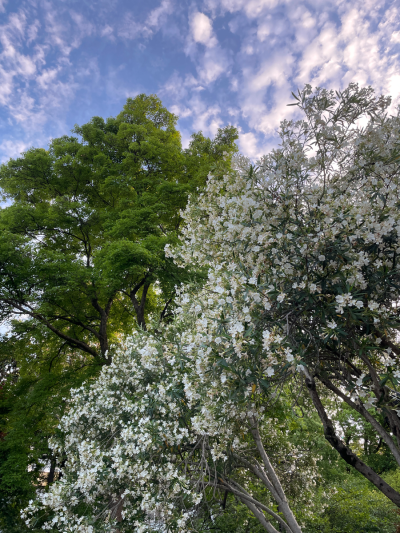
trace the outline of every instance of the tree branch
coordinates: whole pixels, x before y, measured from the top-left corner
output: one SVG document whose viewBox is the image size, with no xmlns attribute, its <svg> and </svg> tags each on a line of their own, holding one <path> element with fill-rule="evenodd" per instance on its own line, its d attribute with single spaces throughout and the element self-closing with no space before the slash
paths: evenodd
<svg viewBox="0 0 400 533">
<path fill-rule="evenodd" d="M 371 425 L 388 446 L 400 467 L 400 453 L 391 437 L 385 430 L 368 411 L 363 404 L 357 404 L 351 400 L 348 396 L 343 393 L 329 380 L 317 375 L 318 379 L 330 390 L 338 396 L 346 403 L 365 418 L 365 420 L 371 424 Z"/>
<path fill-rule="evenodd" d="M 71 345 L 91 355 L 96 359 L 101 360 L 96 350 L 85 343 L 66 334 L 59 330 L 55 327 L 44 317 L 39 313 L 35 312 L 31 309 L 27 309 L 20 304 L 6 299 L 2 299 L 11 306 L 15 307 L 25 314 L 27 314 L 33 318 L 37 320 L 43 324 L 60 338 L 66 341 Z"/>
<path fill-rule="evenodd" d="M 325 438 L 347 463 L 352 466 L 371 482 L 398 507 L 400 507 L 400 494 L 384 481 L 378 474 L 362 461 L 358 457 L 336 434 L 332 422 L 328 417 L 316 389 L 315 381 L 306 367 L 303 366 L 306 378 L 305 380 L 308 391 L 323 425 Z"/>
<path fill-rule="evenodd" d="M 235 489 L 228 483 L 220 478 L 221 485 L 217 484 L 215 488 L 219 488 L 223 490 L 227 490 L 241 499 L 246 500 L 267 513 L 274 518 L 285 528 L 288 533 L 294 533 L 288 524 L 278 515 L 273 511 L 263 504 L 251 497 L 241 486 L 236 483 L 234 484 L 239 486 L 240 490 Z"/>
</svg>

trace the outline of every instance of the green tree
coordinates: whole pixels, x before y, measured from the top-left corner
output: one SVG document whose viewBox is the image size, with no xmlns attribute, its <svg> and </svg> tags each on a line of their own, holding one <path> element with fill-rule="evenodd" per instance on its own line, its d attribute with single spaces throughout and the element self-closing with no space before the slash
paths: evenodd
<svg viewBox="0 0 400 533">
<path fill-rule="evenodd" d="M 96 116 L 87 124 L 75 127 L 74 131 L 81 138 L 65 136 L 52 141 L 48 150 L 32 149 L 0 169 L 0 184 L 5 200 L 12 202 L 0 212 L 0 317 L 3 321 L 19 315 L 25 319 L 12 329 L 20 336 L 30 336 L 32 325 L 43 325 L 59 338 L 60 344 L 92 356 L 101 363 L 110 363 L 112 356 L 110 348 L 115 332 L 121 332 L 121 322 L 130 330 L 134 318 L 139 327 L 146 328 L 146 314 L 161 306 L 163 316 L 174 295 L 174 285 L 186 275 L 164 256 L 164 248 L 167 243 L 176 241 L 181 222 L 180 210 L 185 207 L 188 195 L 200 186 L 204 186 L 208 173 L 217 161 L 225 169 L 229 163 L 221 157 L 222 153 L 235 151 L 236 130 L 230 127 L 221 130 L 213 142 L 196 133 L 188 150 L 182 150 L 180 136 L 176 128 L 177 117 L 164 108 L 157 97 L 141 95 L 129 100 L 119 115 L 106 121 Z"/>
<path fill-rule="evenodd" d="M 0 340 L 0 368 L 2 384 L 0 403 L 0 429 L 4 437 L 1 441 L 0 492 L 1 504 L 0 529 L 22 531 L 23 524 L 17 521 L 19 510 L 33 494 L 39 473 L 44 465 L 54 466 L 54 458 L 48 448 L 48 439 L 54 432 L 70 390 L 98 374 L 101 367 L 111 363 L 114 350 L 121 337 L 136 328 L 146 329 L 149 315 L 165 320 L 173 306 L 175 285 L 199 275 L 189 268 L 177 268 L 164 252 L 165 244 L 178 242 L 181 226 L 180 210 L 184 208 L 190 194 L 205 185 L 209 171 L 225 172 L 230 166 L 230 154 L 236 151 L 236 130 L 232 127 L 221 128 L 214 139 L 205 138 L 201 132 L 194 134 L 187 150 L 182 149 L 180 134 L 176 127 L 177 117 L 168 111 L 157 97 L 142 95 L 127 101 L 118 117 L 105 120 L 97 116 L 83 126 L 74 126 L 73 135 L 54 139 L 47 149 L 33 148 L 0 168 L 0 186 L 6 205 L 0 212 L 0 320 L 8 326 L 8 331 Z"/>
</svg>

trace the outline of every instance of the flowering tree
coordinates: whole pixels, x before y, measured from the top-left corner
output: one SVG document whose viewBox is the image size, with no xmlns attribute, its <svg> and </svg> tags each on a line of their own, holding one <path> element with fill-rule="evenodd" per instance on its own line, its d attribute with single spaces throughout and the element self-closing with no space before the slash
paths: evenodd
<svg viewBox="0 0 400 533">
<path fill-rule="evenodd" d="M 61 479 L 26 509 L 23 515 L 29 525 L 53 531 L 74 532 L 132 531 L 133 526 L 137 532 L 164 531 L 200 531 L 202 522 L 225 505 L 227 493 L 232 494 L 249 509 L 268 532 L 277 533 L 275 525 L 290 533 L 300 533 L 301 529 L 290 507 L 283 487 L 262 440 L 272 441 L 274 431 L 265 424 L 263 400 L 245 385 L 239 391 L 232 380 L 223 379 L 216 383 L 213 375 L 206 372 L 209 359 L 214 357 L 212 336 L 202 333 L 205 317 L 191 307 L 192 315 L 183 313 L 173 326 L 164 330 L 162 340 L 144 332 L 133 337 L 117 355 L 111 366 L 103 368 L 100 377 L 91 386 L 84 386 L 73 394 L 69 412 L 62 420 L 60 427 L 63 437 L 51 443 L 57 453 L 69 457 Z M 281 451 L 283 471 L 293 475 L 295 458 L 282 457 L 287 448 Z M 313 468 L 303 456 L 304 470 L 312 478 Z M 250 479 L 257 492 L 251 494 L 247 488 Z M 217 314 L 209 310 L 206 315 L 210 318 Z"/>
<path fill-rule="evenodd" d="M 399 507 L 400 495 L 366 464 L 341 440 L 324 406 L 320 392 L 323 388 L 347 404 L 367 421 L 400 465 L 400 397 L 396 390 L 400 380 L 399 359 L 400 351 L 395 342 L 400 323 L 398 308 L 400 281 L 400 213 L 399 209 L 400 173 L 400 118 L 386 114 L 391 99 L 383 97 L 376 98 L 371 88 L 360 89 L 352 83 L 343 93 L 336 93 L 318 88 L 314 94 L 308 85 L 295 99 L 304 116 L 302 121 L 281 123 L 281 148 L 264 157 L 255 169 L 244 159 L 237 159 L 237 170 L 222 181 L 210 179 L 206 193 L 186 211 L 186 245 L 180 253 L 184 263 L 195 260 L 202 264 L 214 264 L 221 272 L 214 291 L 230 286 L 230 296 L 220 299 L 220 311 L 226 322 L 226 330 L 235 347 L 236 358 L 221 351 L 221 361 L 233 373 L 243 365 L 243 350 L 253 384 L 266 389 L 300 371 L 324 427 L 325 437 L 347 463 L 354 467 Z M 262 341 L 263 351 L 257 351 Z"/>
<path fill-rule="evenodd" d="M 191 203 L 184 214 L 186 225 L 184 246 L 167 252 L 181 266 L 196 263 L 209 269 L 208 281 L 201 290 L 181 294 L 175 322 L 154 335 L 139 333 L 102 373 L 97 381 L 76 391 L 69 409 L 60 426 L 64 436 L 54 445 L 66 450 L 68 459 L 62 478 L 24 512 L 28 523 L 57 531 L 129 531 L 184 531 L 200 529 L 200 520 L 222 493 L 231 493 L 247 506 L 267 531 L 301 532 L 268 449 L 268 416 L 285 384 L 292 379 L 305 387 L 323 424 L 325 437 L 347 463 L 353 466 L 399 507 L 400 496 L 342 440 L 329 416 L 325 396 L 338 397 L 367 421 L 400 465 L 400 421 L 396 388 L 400 378 L 396 333 L 400 325 L 396 304 L 399 298 L 400 274 L 397 258 L 400 252 L 399 169 L 399 118 L 386 115 L 390 99 L 374 96 L 373 90 L 351 85 L 342 94 L 307 87 L 296 97 L 305 119 L 281 124 L 281 147 L 262 159 L 256 168 L 240 156 L 224 179 L 210 177 L 206 191 Z M 262 491 L 249 488 L 251 478 Z"/>
</svg>

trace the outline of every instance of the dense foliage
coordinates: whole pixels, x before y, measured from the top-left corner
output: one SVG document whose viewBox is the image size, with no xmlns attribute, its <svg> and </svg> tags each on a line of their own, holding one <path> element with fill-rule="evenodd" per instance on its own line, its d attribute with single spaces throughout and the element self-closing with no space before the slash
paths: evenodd
<svg viewBox="0 0 400 533">
<path fill-rule="evenodd" d="M 400 413 L 397 389 L 400 377 L 397 346 L 400 254 L 400 118 L 386 114 L 390 100 L 353 84 L 341 94 L 307 87 L 295 98 L 305 117 L 301 121 L 282 123 L 280 148 L 261 159 L 255 168 L 243 157 L 236 157 L 230 170 L 209 178 L 204 192 L 192 198 L 183 215 L 184 245 L 166 246 L 167 254 L 179 268 L 196 267 L 209 270 L 206 283 L 181 286 L 174 321 L 126 338 L 110 366 L 104 367 L 99 377 L 75 390 L 52 444 L 58 455 L 67 457 L 60 480 L 39 495 L 22 514 L 30 527 L 69 532 L 132 531 L 230 531 L 309 532 L 394 531 L 400 499 L 398 473 L 400 450 Z"/>
<path fill-rule="evenodd" d="M 76 357 L 79 352 L 90 355 L 101 363 L 109 363 L 112 358 L 111 345 L 122 324 L 130 331 L 133 317 L 141 328 L 146 328 L 145 315 L 161 305 L 161 312 L 173 297 L 175 285 L 183 275 L 164 254 L 165 244 L 175 241 L 181 224 L 180 210 L 185 207 L 188 194 L 205 184 L 206 178 L 213 165 L 222 160 L 222 153 L 235 151 L 236 130 L 228 127 L 220 131 L 213 142 L 196 133 L 187 151 L 181 148 L 180 134 L 175 128 L 177 117 L 164 108 L 157 97 L 140 95 L 133 99 L 129 99 L 119 115 L 106 121 L 96 116 L 85 126 L 76 126 L 74 132 L 81 137 L 61 137 L 52 141 L 48 150 L 32 149 L 0 168 L 0 185 L 5 200 L 12 202 L 0 212 L 0 316 L 2 320 L 12 319 L 19 315 L 30 319 L 13 325 L 17 338 L 29 343 L 32 329 L 38 327 L 46 328 L 59 338 L 60 352 L 66 351 Z M 152 304 L 148 297 L 151 292 L 157 301 Z"/>
<path fill-rule="evenodd" d="M 185 207 L 188 195 L 204 185 L 209 171 L 224 172 L 230 167 L 223 154 L 236 152 L 236 130 L 230 126 L 220 130 L 214 139 L 208 139 L 200 132 L 193 135 L 188 149 L 183 149 L 176 125 L 177 117 L 168 111 L 156 96 L 140 95 L 128 100 L 118 117 L 105 120 L 96 116 L 87 124 L 75 127 L 74 135 L 53 139 L 47 150 L 33 148 L 0 168 L 0 185 L 5 203 L 0 211 L 0 317 L 7 330 L 0 343 L 0 432 L 3 437 L 0 441 L 0 529 L 22 531 L 18 520 L 19 510 L 35 492 L 35 485 L 44 467 L 49 468 L 48 482 L 54 478 L 56 458 L 48 447 L 48 441 L 61 417 L 70 389 L 97 375 L 104 364 L 109 365 L 121 336 L 137 329 L 145 329 L 149 316 L 169 321 L 174 303 L 175 285 L 203 275 L 189 267 L 181 270 L 165 255 L 164 246 L 179 239 L 181 221 L 180 210 Z"/>
<path fill-rule="evenodd" d="M 400 435 L 399 402 L 396 390 L 400 377 L 396 336 L 400 323 L 397 307 L 400 285 L 399 241 L 400 227 L 399 195 L 400 185 L 400 118 L 386 114 L 391 99 L 375 97 L 372 90 L 351 85 L 342 94 L 319 90 L 312 94 L 308 85 L 299 96 L 299 107 L 304 111 L 305 119 L 296 123 L 283 123 L 281 131 L 282 147 L 262 159 L 257 170 L 239 158 L 237 172 L 226 176 L 225 180 L 210 180 L 205 194 L 187 210 L 185 234 L 189 245 L 179 253 L 186 262 L 214 265 L 213 283 L 208 292 L 216 296 L 208 300 L 224 319 L 232 348 L 238 358 L 222 356 L 219 366 L 221 374 L 234 380 L 244 377 L 239 368 L 246 372 L 246 380 L 267 393 L 273 384 L 277 386 L 295 372 L 303 372 L 305 384 L 323 425 L 326 438 L 346 462 L 358 470 L 399 507 L 400 497 L 372 468 L 359 459 L 339 436 L 329 417 L 320 393 L 321 387 L 343 401 L 372 426 L 374 435 L 389 449 L 394 461 L 400 466 Z M 245 346 L 247 355 L 244 359 L 239 355 Z M 368 119 L 366 126 L 358 125 L 364 117 Z"/>
</svg>

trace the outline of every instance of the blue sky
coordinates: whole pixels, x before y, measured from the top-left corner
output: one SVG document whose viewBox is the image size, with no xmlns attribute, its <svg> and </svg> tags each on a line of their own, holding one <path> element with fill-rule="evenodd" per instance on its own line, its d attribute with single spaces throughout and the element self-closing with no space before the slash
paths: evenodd
<svg viewBox="0 0 400 533">
<path fill-rule="evenodd" d="M 50 138 L 69 133 L 75 123 L 86 123 L 93 115 L 115 116 L 121 109 L 127 97 L 142 93 L 156 93 L 168 108 L 180 116 L 178 124 L 185 145 L 193 131 L 201 130 L 207 135 L 213 135 L 220 126 L 232 123 L 240 129 L 239 146 L 242 152 L 253 158 L 263 154 L 277 142 L 276 133 L 280 120 L 293 117 L 297 108 L 285 106 L 292 101 L 291 91 L 307 83 L 330 88 L 344 88 L 352 80 L 364 85 L 371 84 L 377 91 L 392 95 L 394 103 L 400 103 L 400 5 L 398 1 L 356 0 L 96 0 L 0 0 L 0 160 L 5 161 L 31 146 L 46 146 Z"/>
</svg>

